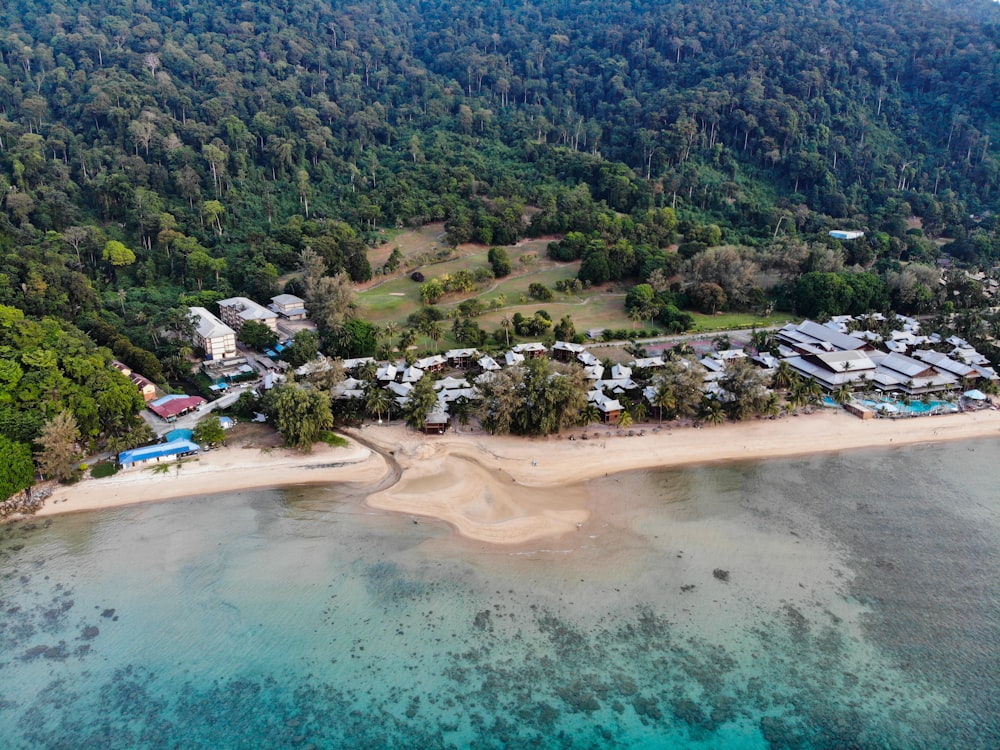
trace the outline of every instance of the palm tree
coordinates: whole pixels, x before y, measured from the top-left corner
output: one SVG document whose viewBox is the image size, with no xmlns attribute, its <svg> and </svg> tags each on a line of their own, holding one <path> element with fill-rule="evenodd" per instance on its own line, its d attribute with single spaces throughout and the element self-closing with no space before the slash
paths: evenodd
<svg viewBox="0 0 1000 750">
<path fill-rule="evenodd" d="M 635 422 L 641 423 L 645 422 L 648 410 L 645 399 L 641 397 L 633 403 L 630 412 Z"/>
<path fill-rule="evenodd" d="M 776 369 L 773 376 L 773 383 L 774 387 L 780 390 L 786 390 L 790 388 L 797 374 L 790 364 L 787 360 L 782 360 Z"/>
<path fill-rule="evenodd" d="M 662 424 L 664 411 L 672 413 L 676 408 L 676 399 L 674 391 L 670 383 L 662 379 L 656 386 L 656 389 L 653 395 L 652 404 L 659 411 L 659 423 Z"/>
<path fill-rule="evenodd" d="M 818 381 L 809 379 L 804 386 L 804 393 L 808 402 L 813 403 L 817 402 L 822 398 L 823 392 L 822 387 Z"/>
<path fill-rule="evenodd" d="M 848 403 L 853 398 L 853 389 L 850 383 L 842 383 L 832 394 L 834 399 L 837 403 L 842 405 Z"/>
<path fill-rule="evenodd" d="M 805 405 L 808 400 L 805 381 L 801 379 L 797 379 L 793 381 L 789 390 L 789 404 L 796 408 Z"/>
<path fill-rule="evenodd" d="M 633 423 L 633 419 L 628 410 L 621 411 L 618 421 L 618 426 L 622 428 L 626 428 L 631 427 Z"/>
<path fill-rule="evenodd" d="M 400 350 L 405 351 L 415 344 L 417 336 L 416 330 L 409 328 L 401 332 L 399 339 L 399 346 Z"/>
<path fill-rule="evenodd" d="M 635 330 L 636 326 L 639 321 L 644 319 L 643 310 L 638 306 L 632 307 L 632 309 L 628 311 L 628 316 L 633 323 L 633 330 Z"/>
<path fill-rule="evenodd" d="M 602 417 L 601 412 L 594 403 L 588 403 L 580 412 L 578 419 L 578 424 L 584 426 L 601 421 Z"/>
<path fill-rule="evenodd" d="M 509 333 L 512 326 L 512 322 L 508 316 L 501 317 L 500 325 L 503 330 L 505 334 L 506 344 L 509 348 Z"/>
<path fill-rule="evenodd" d="M 766 399 L 763 410 L 764 414 L 768 416 L 776 416 L 780 414 L 781 408 L 780 400 L 777 394 L 771 391 Z"/>
<path fill-rule="evenodd" d="M 373 383 L 366 388 L 365 395 L 365 408 L 370 413 L 375 413 L 380 425 L 382 422 L 381 414 L 384 412 L 388 413 L 393 399 L 389 391 Z"/>
<path fill-rule="evenodd" d="M 369 361 L 364 363 L 359 367 L 358 372 L 359 378 L 367 384 L 374 384 L 377 376 L 377 364 L 373 361 Z"/>
<path fill-rule="evenodd" d="M 704 395 L 699 406 L 699 417 L 710 424 L 717 425 L 721 425 L 725 420 L 725 414 L 721 403 L 716 399 Z"/>
</svg>

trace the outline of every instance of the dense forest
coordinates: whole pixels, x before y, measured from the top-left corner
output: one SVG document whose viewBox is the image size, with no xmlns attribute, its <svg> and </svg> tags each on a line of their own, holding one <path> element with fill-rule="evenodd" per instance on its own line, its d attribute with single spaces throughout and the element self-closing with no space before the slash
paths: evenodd
<svg viewBox="0 0 1000 750">
<path fill-rule="evenodd" d="M 936 307 L 938 239 L 955 262 L 989 270 L 1000 255 L 1000 96 L 1000 5 L 986 1 L 888 0 L 721 0 L 712 4 L 650 0 L 335 1 L 133 0 L 20 0 L 0 6 L 0 304 L 27 317 L 6 316 L 3 357 L 27 379 L 40 367 L 13 346 L 30 323 L 87 339 L 159 382 L 183 369 L 185 351 L 176 336 L 186 325 L 181 305 L 211 303 L 236 292 L 262 299 L 280 291 L 278 277 L 299 267 L 306 247 L 320 255 L 325 273 L 364 282 L 375 273 L 366 254 L 379 229 L 445 221 L 450 241 L 505 245 L 527 235 L 565 234 L 553 257 L 581 258 L 583 280 L 669 278 L 686 262 L 694 284 L 661 300 L 661 307 L 761 304 L 759 290 L 721 283 L 750 261 L 789 282 L 778 304 L 806 303 L 823 284 L 868 289 L 854 299 L 921 312 Z M 14 370 L 0 385 L 0 433 L 27 443 L 67 405 L 64 397 L 22 396 Z M 72 408 L 85 434 L 119 435 L 125 425 L 88 408 Z M 846 252 L 823 238 L 833 226 L 865 229 L 866 242 Z M 876 278 L 839 281 L 852 268 Z M 682 253 L 664 252 L 678 238 Z"/>
</svg>

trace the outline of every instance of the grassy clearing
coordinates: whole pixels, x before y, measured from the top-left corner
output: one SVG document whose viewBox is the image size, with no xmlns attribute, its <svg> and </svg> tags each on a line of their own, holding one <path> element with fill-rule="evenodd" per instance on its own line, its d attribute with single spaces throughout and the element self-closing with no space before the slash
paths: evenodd
<svg viewBox="0 0 1000 750">
<path fill-rule="evenodd" d="M 774 325 L 782 325 L 796 318 L 786 313 L 776 313 L 766 317 L 762 317 L 751 313 L 732 312 L 713 315 L 706 315 L 698 313 L 691 313 L 696 322 L 692 332 L 704 332 L 745 328 L 762 327 Z"/>
<path fill-rule="evenodd" d="M 593 328 L 605 328 L 633 330 L 659 328 L 648 321 L 632 322 L 625 313 L 624 302 L 627 285 L 620 284 L 591 289 L 579 296 L 556 295 L 552 302 L 542 302 L 528 297 L 529 284 L 540 283 L 553 290 L 558 281 L 575 277 L 579 270 L 579 262 L 557 263 L 545 257 L 550 238 L 526 240 L 505 248 L 513 264 L 512 275 L 494 281 L 485 289 L 468 294 L 446 296 L 437 305 L 446 312 L 465 300 L 475 297 L 488 306 L 502 296 L 504 303 L 500 309 L 489 311 L 475 320 L 480 326 L 491 333 L 499 328 L 501 320 L 518 312 L 528 316 L 540 309 L 546 310 L 555 322 L 569 314 L 578 332 Z M 379 325 L 392 321 L 402 324 L 408 316 L 421 308 L 420 284 L 408 278 L 412 270 L 420 270 L 427 279 L 487 266 L 488 247 L 468 244 L 456 248 L 454 258 L 413 268 L 387 280 L 375 280 L 373 285 L 358 294 L 359 313 L 362 318 Z M 370 256 L 373 266 L 384 262 L 393 248 L 399 246 L 405 257 L 411 260 L 444 247 L 444 226 L 439 222 L 415 230 L 386 230 L 386 244 L 372 251 Z M 695 321 L 692 333 L 768 326 L 785 323 L 791 317 L 784 313 L 763 317 L 748 313 L 723 313 L 715 315 L 692 314 Z M 442 348 L 457 346 L 449 331 L 440 344 Z M 419 340 L 421 351 L 430 346 L 426 341 Z"/>
</svg>

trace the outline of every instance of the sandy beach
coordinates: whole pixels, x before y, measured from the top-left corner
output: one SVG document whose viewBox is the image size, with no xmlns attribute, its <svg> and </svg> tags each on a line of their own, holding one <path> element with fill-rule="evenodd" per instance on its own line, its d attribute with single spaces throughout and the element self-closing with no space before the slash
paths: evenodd
<svg viewBox="0 0 1000 750">
<path fill-rule="evenodd" d="M 514 545 L 573 532 L 587 523 L 591 513 L 585 480 L 623 471 L 739 460 L 750 460 L 1000 436 L 1000 411 L 988 411 L 902 420 L 861 420 L 840 411 L 700 428 L 643 425 L 646 435 L 618 436 L 616 430 L 599 425 L 586 428 L 587 441 L 579 430 L 545 438 L 497 437 L 474 431 L 426 437 L 400 425 L 370 426 L 348 432 L 350 447 L 337 449 L 321 446 L 307 454 L 281 449 L 226 448 L 209 452 L 163 475 L 135 469 L 111 477 L 58 488 L 38 515 L 100 509 L 173 498 L 224 493 L 243 489 L 348 482 L 373 485 L 367 503 L 374 508 L 442 520 L 470 539 L 493 544 Z M 398 463 L 399 481 L 391 484 L 386 478 L 396 473 L 390 462 Z"/>
</svg>

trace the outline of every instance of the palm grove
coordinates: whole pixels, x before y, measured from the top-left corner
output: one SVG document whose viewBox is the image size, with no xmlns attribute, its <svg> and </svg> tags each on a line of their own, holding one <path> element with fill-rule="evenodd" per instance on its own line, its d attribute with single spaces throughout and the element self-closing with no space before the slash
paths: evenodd
<svg viewBox="0 0 1000 750">
<path fill-rule="evenodd" d="M 450 241 L 505 245 L 525 236 L 555 234 L 551 257 L 580 263 L 580 283 L 643 286 L 630 300 L 630 314 L 668 330 L 685 328 L 684 311 L 779 307 L 818 316 L 885 308 L 950 315 L 969 337 L 979 334 L 983 290 L 958 270 L 942 274 L 937 262 L 945 251 L 955 267 L 990 270 L 1000 251 L 996 211 L 1000 173 L 993 51 L 1000 39 L 996 4 L 872 0 L 835 7 L 812 2 L 632 3 L 471 3 L 437 0 L 414 4 L 387 2 L 162 3 L 24 2 L 0 7 L 0 303 L 3 307 L 0 435 L 36 460 L 43 431 L 64 413 L 76 422 L 80 446 L 128 446 L 147 438 L 135 416 L 141 406 L 106 367 L 112 355 L 160 384 L 186 375 L 190 364 L 188 305 L 209 305 L 236 292 L 262 299 L 282 290 L 278 278 L 302 265 L 306 271 L 287 290 L 307 294 L 323 308 L 320 347 L 334 356 L 372 348 L 376 337 L 345 301 L 346 287 L 393 268 L 371 268 L 366 251 L 380 228 L 445 221 Z M 838 224 L 866 229 L 866 241 L 842 247 L 824 236 Z"/>
</svg>

